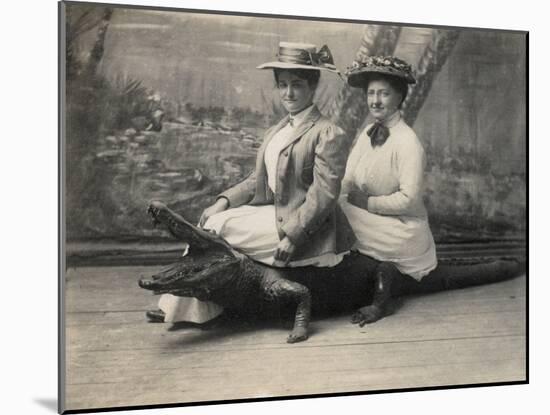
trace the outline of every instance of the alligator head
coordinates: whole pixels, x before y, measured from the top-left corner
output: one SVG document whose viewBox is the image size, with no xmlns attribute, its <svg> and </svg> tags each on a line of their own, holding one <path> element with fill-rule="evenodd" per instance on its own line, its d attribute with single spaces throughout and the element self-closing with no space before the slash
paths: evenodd
<svg viewBox="0 0 550 415">
<path fill-rule="evenodd" d="M 203 301 L 212 300 L 219 293 L 223 292 L 239 274 L 242 262 L 246 257 L 234 249 L 221 237 L 212 232 L 208 232 L 193 225 L 167 207 L 163 203 L 155 201 L 150 204 L 148 211 L 155 224 L 164 224 L 175 237 L 189 244 L 189 253 L 178 261 L 150 277 L 144 277 L 139 280 L 139 287 L 153 291 L 157 294 L 170 293 L 175 295 L 198 298 Z"/>
</svg>

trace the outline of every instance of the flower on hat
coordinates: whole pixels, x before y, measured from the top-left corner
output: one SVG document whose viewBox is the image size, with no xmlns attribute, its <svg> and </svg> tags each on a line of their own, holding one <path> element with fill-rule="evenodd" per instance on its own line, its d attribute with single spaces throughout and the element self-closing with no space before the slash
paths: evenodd
<svg viewBox="0 0 550 415">
<path fill-rule="evenodd" d="M 376 72 L 379 68 L 382 72 L 414 79 L 412 75 L 412 66 L 403 60 L 393 56 L 365 56 L 358 60 L 354 60 L 351 66 L 347 68 L 346 75 L 352 75 L 359 72 L 370 71 Z"/>
</svg>

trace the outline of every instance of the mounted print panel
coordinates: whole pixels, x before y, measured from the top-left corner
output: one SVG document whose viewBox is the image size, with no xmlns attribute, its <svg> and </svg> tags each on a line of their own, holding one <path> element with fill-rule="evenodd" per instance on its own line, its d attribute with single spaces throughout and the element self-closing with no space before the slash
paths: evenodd
<svg viewBox="0 0 550 415">
<path fill-rule="evenodd" d="M 527 382 L 526 291 L 527 174 L 526 32 L 279 16 L 72 2 L 60 2 L 61 155 L 60 386 L 59 410 L 64 412 L 335 395 Z"/>
</svg>

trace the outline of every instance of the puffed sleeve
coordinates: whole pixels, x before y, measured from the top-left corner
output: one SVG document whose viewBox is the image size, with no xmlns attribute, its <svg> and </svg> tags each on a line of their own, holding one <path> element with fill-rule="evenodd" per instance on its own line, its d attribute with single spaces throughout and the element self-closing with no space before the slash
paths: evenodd
<svg viewBox="0 0 550 415">
<path fill-rule="evenodd" d="M 359 161 L 364 151 L 365 142 L 365 137 L 369 137 L 365 134 L 366 129 L 359 133 L 352 144 L 348 159 L 347 159 L 344 177 L 342 181 L 340 197 L 346 197 L 352 187 L 354 187 L 354 180 L 355 180 L 353 176 L 356 169 Z"/>
<path fill-rule="evenodd" d="M 314 234 L 316 230 L 320 228 L 328 216 L 333 210 L 341 189 L 341 181 L 344 175 L 346 162 L 351 144 L 347 134 L 339 127 L 327 121 L 320 129 L 315 150 L 315 157 L 313 169 L 313 181 L 306 194 L 305 200 L 294 215 L 280 228 L 296 246 L 303 244 L 310 235 Z"/>
<path fill-rule="evenodd" d="M 229 207 L 233 208 L 238 207 L 245 204 L 249 202 L 253 199 L 256 187 L 256 176 L 255 171 L 252 171 L 246 179 L 227 190 L 218 195 L 217 199 L 222 198 L 222 197 L 227 199 L 229 203 Z"/>
<path fill-rule="evenodd" d="M 395 192 L 389 195 L 369 196 L 367 208 L 369 212 L 385 215 L 403 215 L 416 216 L 423 213 L 422 193 L 423 189 L 423 179 L 425 164 L 425 154 L 422 146 L 415 134 L 406 137 L 407 139 L 402 141 L 398 147 L 396 156 L 397 172 L 399 183 L 399 189 Z"/>
</svg>

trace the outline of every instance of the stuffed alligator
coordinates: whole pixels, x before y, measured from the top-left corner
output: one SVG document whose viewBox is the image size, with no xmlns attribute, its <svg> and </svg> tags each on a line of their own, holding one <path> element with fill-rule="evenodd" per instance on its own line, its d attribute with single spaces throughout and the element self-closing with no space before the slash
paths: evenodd
<svg viewBox="0 0 550 415">
<path fill-rule="evenodd" d="M 380 263 L 361 254 L 352 252 L 338 265 L 332 268 L 274 268 L 254 261 L 230 246 L 222 237 L 195 226 L 160 202 L 152 202 L 148 209 L 154 224 L 164 224 L 174 237 L 189 244 L 189 253 L 154 276 L 139 279 L 139 286 L 156 294 L 169 293 L 179 296 L 194 297 L 202 301 L 213 301 L 226 309 L 258 315 L 270 309 L 295 309 L 294 326 L 287 339 L 290 344 L 308 339 L 308 327 L 312 310 L 316 313 L 340 311 L 351 309 L 357 310 L 351 321 L 361 325 L 373 322 L 387 314 L 386 308 L 391 297 L 416 293 L 425 293 L 465 287 L 502 281 L 519 275 L 524 272 L 525 264 L 515 259 L 475 259 L 469 263 L 440 263 L 437 268 L 419 282 L 403 276 L 396 277 L 389 263 L 386 270 L 380 267 Z"/>
</svg>

